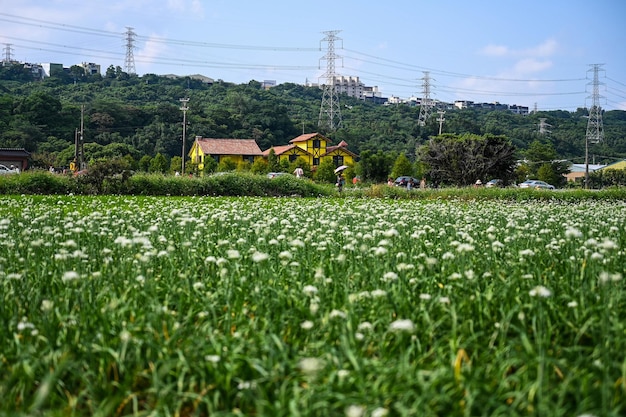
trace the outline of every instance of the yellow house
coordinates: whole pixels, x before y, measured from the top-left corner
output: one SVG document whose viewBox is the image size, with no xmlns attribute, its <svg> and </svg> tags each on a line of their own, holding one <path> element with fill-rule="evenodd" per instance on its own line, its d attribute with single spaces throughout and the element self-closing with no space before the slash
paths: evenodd
<svg viewBox="0 0 626 417">
<path fill-rule="evenodd" d="M 290 163 L 301 157 L 304 158 L 311 166 L 312 160 L 312 155 L 305 150 L 295 145 L 291 144 L 289 145 L 274 146 L 264 151 L 263 150 L 263 155 L 266 159 L 269 155 L 271 150 L 273 149 L 276 156 L 278 157 L 279 161 L 287 160 Z"/>
<path fill-rule="evenodd" d="M 333 164 L 337 167 L 341 165 L 353 165 L 358 157 L 356 154 L 347 149 L 348 144 L 344 141 L 335 146 L 330 146 L 327 138 L 318 133 L 310 133 L 301 135 L 291 140 L 290 144 L 304 151 L 308 154 L 309 162 L 312 168 L 317 167 L 323 159 L 332 158 Z"/>
<path fill-rule="evenodd" d="M 214 158 L 217 163 L 224 159 L 229 159 L 236 163 L 244 161 L 254 163 L 255 158 L 260 158 L 263 154 L 254 139 L 230 139 L 204 138 L 197 136 L 188 155 L 192 163 L 197 164 L 200 171 L 204 169 L 205 158 L 209 157 Z"/>
</svg>

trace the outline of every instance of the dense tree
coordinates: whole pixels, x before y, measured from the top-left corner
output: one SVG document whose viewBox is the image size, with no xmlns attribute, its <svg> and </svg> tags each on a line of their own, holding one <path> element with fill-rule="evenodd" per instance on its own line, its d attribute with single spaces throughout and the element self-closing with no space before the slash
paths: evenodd
<svg viewBox="0 0 626 417">
<path fill-rule="evenodd" d="M 394 163 L 391 173 L 391 177 L 396 178 L 400 176 L 414 176 L 414 168 L 412 164 L 409 160 L 404 153 L 399 154 Z"/>
<path fill-rule="evenodd" d="M 553 145 L 546 141 L 535 140 L 530 144 L 528 148 L 524 153 L 525 158 L 523 165 L 527 166 L 526 171 L 528 176 L 532 178 L 536 178 L 550 183 L 556 186 L 562 186 L 565 182 L 564 174 L 568 173 L 569 170 L 567 162 L 559 158 Z"/>
<path fill-rule="evenodd" d="M 428 144 L 420 148 L 420 161 L 427 166 L 429 176 L 436 183 L 455 185 L 470 185 L 478 179 L 485 180 L 489 178 L 499 178 L 507 181 L 512 178 L 516 161 L 515 154 L 515 148 L 505 137 L 489 135 L 481 136 L 471 134 L 459 135 L 444 135 L 432 138 Z"/>
<path fill-rule="evenodd" d="M 157 153 L 157 154 L 150 162 L 149 171 L 153 173 L 165 173 L 168 171 L 169 165 L 167 158 L 161 153 Z"/>
</svg>

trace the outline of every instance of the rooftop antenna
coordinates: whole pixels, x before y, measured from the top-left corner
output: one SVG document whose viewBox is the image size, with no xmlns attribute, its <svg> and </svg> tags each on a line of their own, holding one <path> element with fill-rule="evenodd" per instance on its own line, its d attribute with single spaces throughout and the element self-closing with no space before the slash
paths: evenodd
<svg viewBox="0 0 626 417">
<path fill-rule="evenodd" d="M 327 31 L 323 33 L 327 36 L 320 42 L 327 42 L 327 53 L 322 59 L 327 60 L 327 68 L 324 76 L 327 80 L 323 86 L 323 92 L 318 122 L 318 127 L 327 129 L 333 131 L 341 127 L 342 122 L 337 89 L 335 83 L 337 75 L 335 72 L 335 60 L 342 57 L 335 55 L 335 41 L 342 39 L 336 36 L 341 30 Z"/>
<path fill-rule="evenodd" d="M 133 49 L 134 51 L 134 45 L 136 33 L 134 32 L 132 27 L 126 27 L 127 31 L 125 32 L 126 36 L 126 47 L 125 70 L 126 74 L 136 74 L 136 72 Z"/>
</svg>

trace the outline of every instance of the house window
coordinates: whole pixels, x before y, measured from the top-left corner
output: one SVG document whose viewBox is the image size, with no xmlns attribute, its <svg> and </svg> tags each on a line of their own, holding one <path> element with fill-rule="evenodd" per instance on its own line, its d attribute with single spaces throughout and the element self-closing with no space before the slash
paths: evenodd
<svg viewBox="0 0 626 417">
<path fill-rule="evenodd" d="M 344 157 L 340 155 L 335 155 L 337 156 L 333 156 L 333 162 L 335 166 L 336 167 L 340 167 L 338 166 L 344 165 Z"/>
<path fill-rule="evenodd" d="M 293 155 L 289 155 L 289 162 L 294 162 L 298 157 L 298 155 L 296 154 L 291 154 Z"/>
<path fill-rule="evenodd" d="M 313 164 L 314 166 L 318 166 L 319 164 L 320 159 L 316 157 L 317 158 L 313 158 Z"/>
<path fill-rule="evenodd" d="M 249 162 L 251 164 L 255 163 L 254 162 L 254 156 L 245 156 L 246 155 L 242 156 L 242 157 L 245 162 Z"/>
<path fill-rule="evenodd" d="M 319 149 L 321 146 L 321 141 L 318 139 L 314 139 L 313 142 L 313 148 L 315 149 Z"/>
</svg>

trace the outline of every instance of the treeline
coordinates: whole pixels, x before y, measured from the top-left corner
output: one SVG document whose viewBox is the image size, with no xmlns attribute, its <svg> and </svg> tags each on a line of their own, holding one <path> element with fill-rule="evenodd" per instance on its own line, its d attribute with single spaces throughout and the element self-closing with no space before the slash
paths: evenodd
<svg viewBox="0 0 626 417">
<path fill-rule="evenodd" d="M 87 159 L 126 157 L 137 163 L 145 156 L 152 157 L 162 155 L 169 160 L 182 154 L 182 125 L 181 98 L 189 98 L 186 129 L 188 149 L 196 136 L 226 138 L 254 138 L 262 149 L 284 144 L 303 132 L 316 132 L 322 93 L 320 89 L 293 84 L 282 84 L 267 90 L 257 80 L 241 85 L 219 80 L 210 85 L 189 77 L 171 78 L 149 74 L 141 77 L 127 74 L 118 67 L 109 66 L 104 75 L 86 75 L 81 67 L 75 66 L 42 81 L 32 81 L 32 76 L 20 65 L 0 66 L 0 147 L 21 147 L 31 152 L 35 166 L 68 166 L 74 154 L 74 142 L 83 114 L 85 151 Z M 522 116 L 503 111 L 468 110 L 448 110 L 445 115 L 444 133 L 456 136 L 504 137 L 513 145 L 516 158 L 523 159 L 533 143 L 549 147 L 558 158 L 582 163 L 585 152 L 585 137 L 588 111 L 581 108 L 574 112 L 551 111 Z M 389 154 L 391 162 L 400 154 L 404 154 L 412 163 L 419 162 L 419 149 L 439 133 L 439 125 L 434 116 L 423 127 L 418 124 L 419 108 L 406 105 L 385 106 L 372 104 L 348 97 L 341 97 L 342 128 L 335 132 L 322 132 L 335 143 L 345 140 L 353 151 L 360 154 Z M 590 153 L 595 163 L 611 163 L 626 156 L 626 111 L 608 111 L 603 114 L 605 141 L 591 146 Z M 550 127 L 550 133 L 540 134 L 538 126 L 542 118 Z"/>
</svg>

